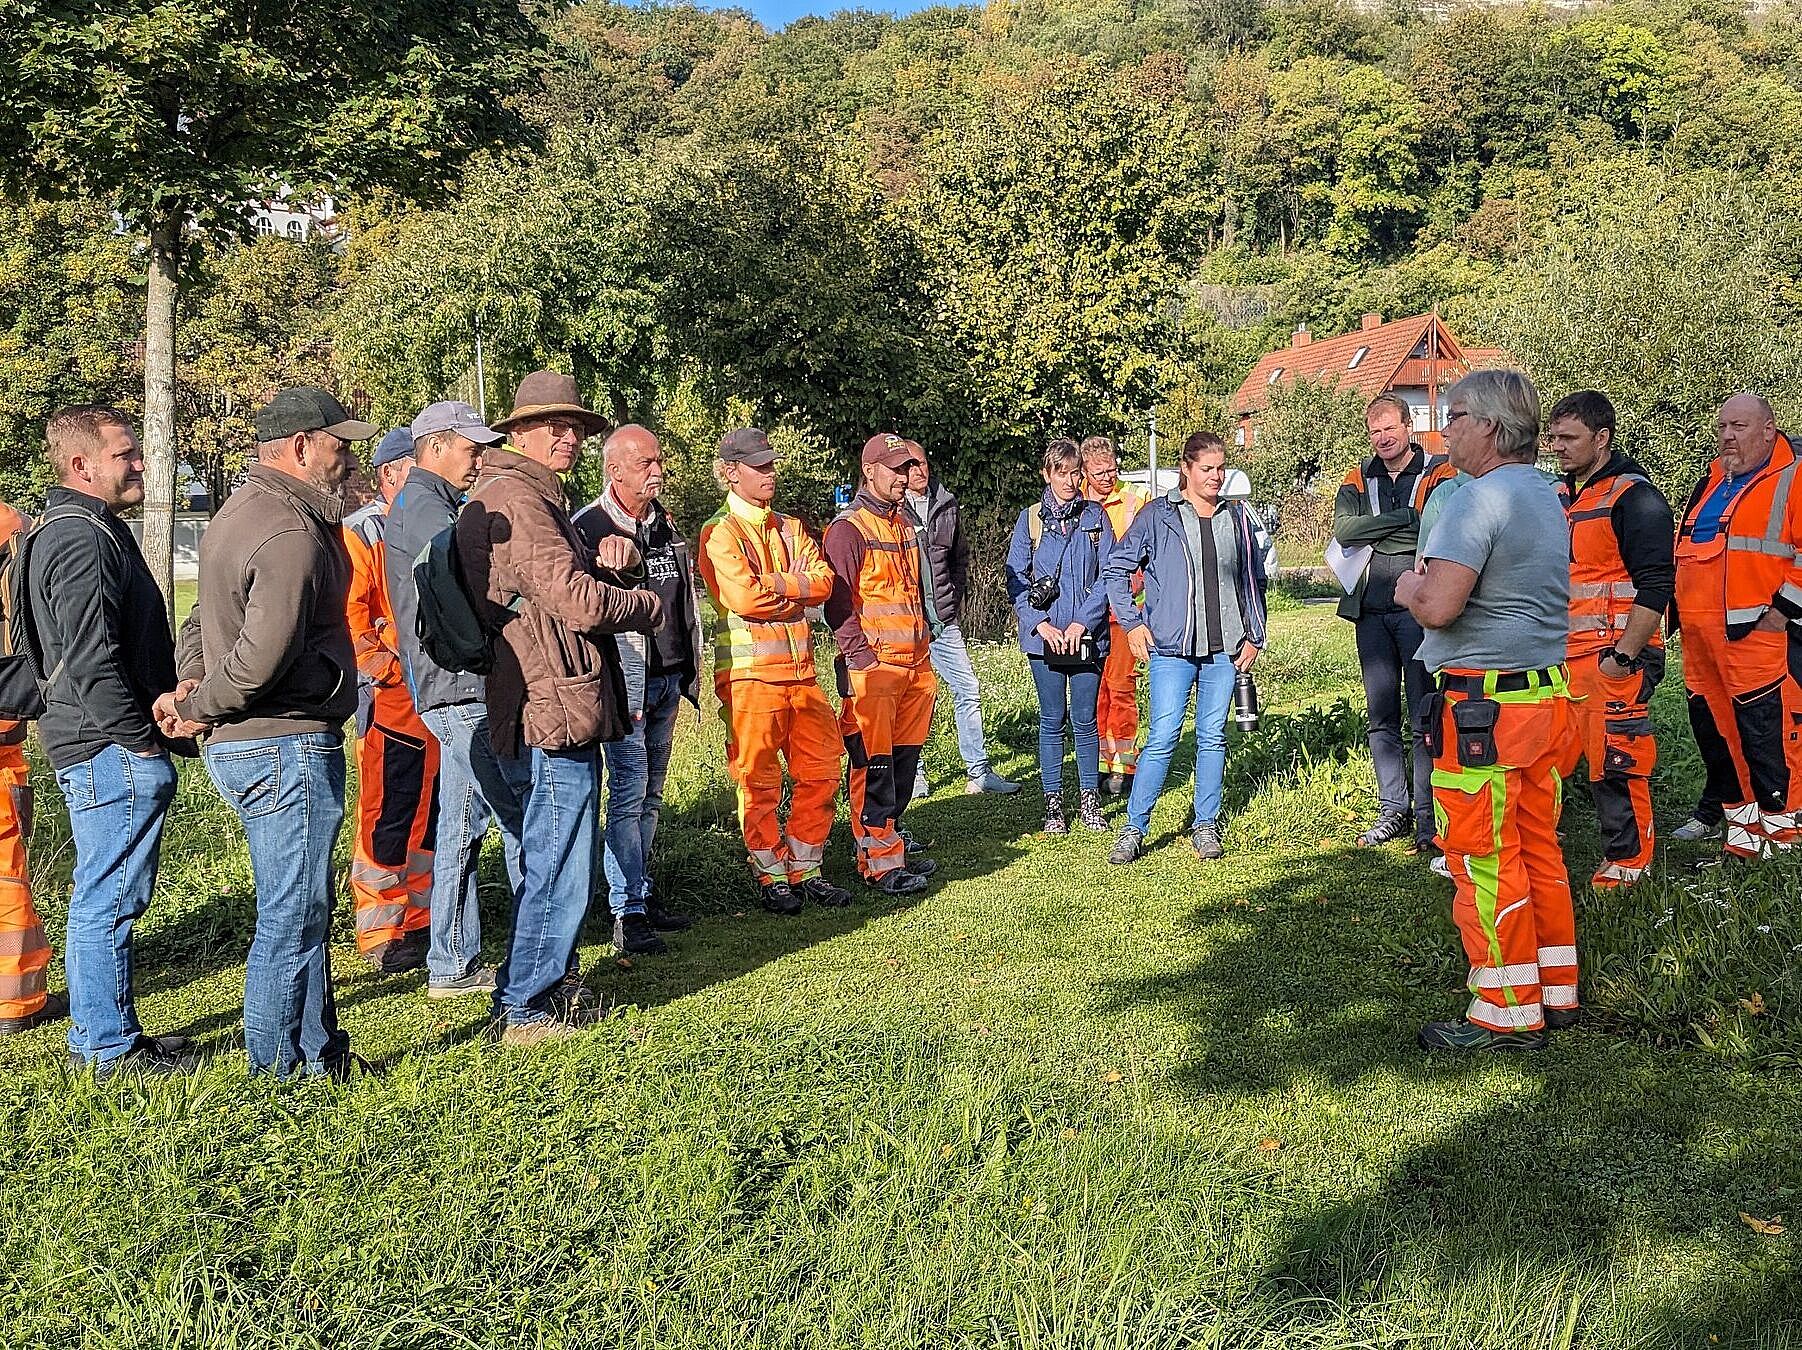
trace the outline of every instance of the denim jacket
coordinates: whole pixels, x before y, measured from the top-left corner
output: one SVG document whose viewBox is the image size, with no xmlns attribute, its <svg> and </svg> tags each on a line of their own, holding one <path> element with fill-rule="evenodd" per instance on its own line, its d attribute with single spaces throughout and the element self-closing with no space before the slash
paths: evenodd
<svg viewBox="0 0 1802 1350">
<path fill-rule="evenodd" d="M 1044 655 L 1044 641 L 1035 629 L 1046 620 L 1061 629 L 1080 622 L 1095 639 L 1098 655 L 1106 651 L 1108 639 L 1107 600 L 1104 573 L 1115 544 L 1111 526 L 1099 504 L 1087 501 L 1064 527 L 1045 519 L 1036 550 L 1031 539 L 1031 516 L 1043 512 L 1043 500 L 1021 512 L 1014 528 L 1007 560 L 1008 591 L 1016 612 L 1019 645 L 1028 656 Z M 1027 596 L 1033 579 L 1056 574 L 1060 580 L 1059 594 L 1049 611 L 1033 608 Z"/>
<path fill-rule="evenodd" d="M 1139 514 L 1106 564 L 1106 583 L 1113 612 L 1124 630 L 1150 625 L 1155 650 L 1162 655 L 1196 656 L 1194 613 L 1195 568 L 1178 508 L 1178 490 L 1153 499 Z M 1222 501 L 1218 508 L 1231 514 L 1239 550 L 1238 599 L 1248 642 L 1261 649 L 1267 642 L 1264 555 L 1249 511 L 1237 501 Z M 1132 575 L 1140 566 L 1145 570 L 1144 604 L 1135 604 L 1132 595 Z"/>
</svg>

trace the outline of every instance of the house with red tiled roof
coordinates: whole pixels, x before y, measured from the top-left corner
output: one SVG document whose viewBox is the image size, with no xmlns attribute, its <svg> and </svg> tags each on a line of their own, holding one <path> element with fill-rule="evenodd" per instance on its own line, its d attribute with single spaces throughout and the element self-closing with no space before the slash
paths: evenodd
<svg viewBox="0 0 1802 1350">
<path fill-rule="evenodd" d="M 1358 329 L 1337 337 L 1315 341 L 1305 327 L 1295 330 L 1289 347 L 1265 356 L 1255 365 L 1233 397 L 1232 408 L 1238 423 L 1238 441 L 1242 446 L 1256 439 L 1256 418 L 1268 406 L 1271 388 L 1305 378 L 1351 390 L 1367 401 L 1387 392 L 1397 394 L 1409 403 L 1415 437 L 1430 450 L 1438 450 L 1443 426 L 1445 389 L 1472 368 L 1508 364 L 1508 354 L 1497 348 L 1465 348 L 1434 313 L 1385 322 L 1379 314 L 1364 314 Z"/>
</svg>

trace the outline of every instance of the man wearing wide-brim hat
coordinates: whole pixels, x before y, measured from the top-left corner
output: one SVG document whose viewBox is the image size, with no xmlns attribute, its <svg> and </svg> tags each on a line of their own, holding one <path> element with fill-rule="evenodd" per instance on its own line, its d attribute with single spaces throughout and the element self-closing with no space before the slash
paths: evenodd
<svg viewBox="0 0 1802 1350">
<path fill-rule="evenodd" d="M 522 803 L 521 878 L 516 887 L 514 927 L 505 960 L 497 973 L 495 1013 L 505 1021 L 504 1044 L 523 1047 L 574 1033 L 587 1019 L 579 1005 L 560 992 L 592 892 L 597 854 L 598 746 L 628 734 L 627 693 L 612 633 L 653 628 L 662 619 L 661 603 L 651 590 L 628 590 L 602 579 L 601 568 L 619 572 L 635 560 L 630 540 L 615 537 L 590 557 L 570 521 L 560 477 L 574 466 L 583 441 L 606 423 L 582 403 L 573 378 L 542 370 L 522 379 L 510 414 L 493 425 L 509 435 L 508 445 L 484 452 L 482 472 L 456 525 L 455 548 L 470 592 L 487 600 L 487 617 L 499 633 L 485 689 L 490 736 L 503 775 Z"/>
</svg>

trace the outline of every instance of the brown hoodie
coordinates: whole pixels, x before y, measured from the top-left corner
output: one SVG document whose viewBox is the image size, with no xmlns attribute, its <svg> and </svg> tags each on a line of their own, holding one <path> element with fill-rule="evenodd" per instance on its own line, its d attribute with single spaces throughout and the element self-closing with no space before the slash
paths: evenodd
<svg viewBox="0 0 1802 1350">
<path fill-rule="evenodd" d="M 498 753 L 517 757 L 524 745 L 547 750 L 581 748 L 619 739 L 630 731 L 625 684 L 612 632 L 650 630 L 663 620 L 658 596 L 647 590 L 625 590 L 602 581 L 571 523 L 560 480 L 552 470 L 507 448 L 485 452 L 482 473 L 456 523 L 455 540 L 459 561 L 472 594 L 485 597 L 491 606 L 487 618 L 501 630 L 486 688 L 491 739 Z M 508 607 L 523 599 L 517 613 Z"/>
</svg>

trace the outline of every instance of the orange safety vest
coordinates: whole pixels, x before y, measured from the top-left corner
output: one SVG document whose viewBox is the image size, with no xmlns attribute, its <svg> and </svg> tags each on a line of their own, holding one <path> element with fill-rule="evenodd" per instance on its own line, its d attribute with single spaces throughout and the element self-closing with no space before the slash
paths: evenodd
<svg viewBox="0 0 1802 1350">
<path fill-rule="evenodd" d="M 1675 550 L 1679 564 L 1720 564 L 1727 638 L 1736 640 L 1750 633 L 1778 596 L 1802 609 L 1802 575 L 1798 571 L 1798 543 L 1802 543 L 1802 495 L 1791 493 L 1798 470 L 1798 460 L 1786 434 L 1779 433 L 1771 456 L 1733 500 L 1722 517 L 1719 533 L 1709 542 L 1697 543 L 1691 535 L 1701 510 L 1724 477 L 1719 458 L 1715 460 L 1685 515 Z"/>
<path fill-rule="evenodd" d="M 1409 498 L 1409 506 L 1419 512 L 1435 488 L 1455 477 L 1456 471 L 1450 464 L 1448 457 L 1427 455 L 1423 450 L 1423 459 L 1419 473 Z M 1370 515 L 1382 514 L 1380 503 L 1363 472 L 1363 462 L 1359 461 L 1349 470 L 1343 484 L 1349 486 L 1369 500 Z"/>
<path fill-rule="evenodd" d="M 386 506 L 376 511 L 359 511 L 342 527 L 351 568 L 351 579 L 347 594 L 347 621 L 360 674 L 366 677 L 376 725 L 421 741 L 429 734 L 414 706 L 397 646 L 393 613 L 388 596 L 383 556 Z"/>
<path fill-rule="evenodd" d="M 861 505 L 842 512 L 833 522 L 846 524 L 860 533 L 866 546 L 859 576 L 845 579 L 850 583 L 854 612 L 871 650 L 883 665 L 914 667 L 928 660 L 930 639 L 924 609 L 919 562 L 913 526 L 896 515 L 881 515 Z"/>
<path fill-rule="evenodd" d="M 1650 481 L 1638 474 L 1624 473 L 1582 486 L 1573 499 L 1564 483 L 1557 487 L 1571 526 L 1571 572 L 1568 653 L 1572 657 L 1593 655 L 1614 647 L 1624 632 L 1638 593 L 1622 557 L 1611 515 L 1614 506 L 1627 492 L 1642 484 L 1650 488 Z M 1655 630 L 1647 646 L 1662 647 L 1662 636 Z"/>
<path fill-rule="evenodd" d="M 1149 499 L 1132 485 L 1118 479 L 1107 497 L 1098 501 L 1112 528 L 1116 541 L 1123 538 L 1139 512 Z"/>
<path fill-rule="evenodd" d="M 799 570 L 804 553 L 818 553 L 797 518 L 771 511 L 762 530 L 724 505 L 697 533 L 697 564 L 711 599 L 713 666 L 716 677 L 782 683 L 816 679 L 812 627 L 806 612 L 807 601 L 821 597 L 787 594 L 789 580 Z M 712 553 L 718 546 L 714 537 L 722 534 L 730 556 L 743 567 L 741 582 L 759 581 L 779 596 L 774 613 L 757 619 L 735 612 L 722 597 L 720 580 Z"/>
</svg>

